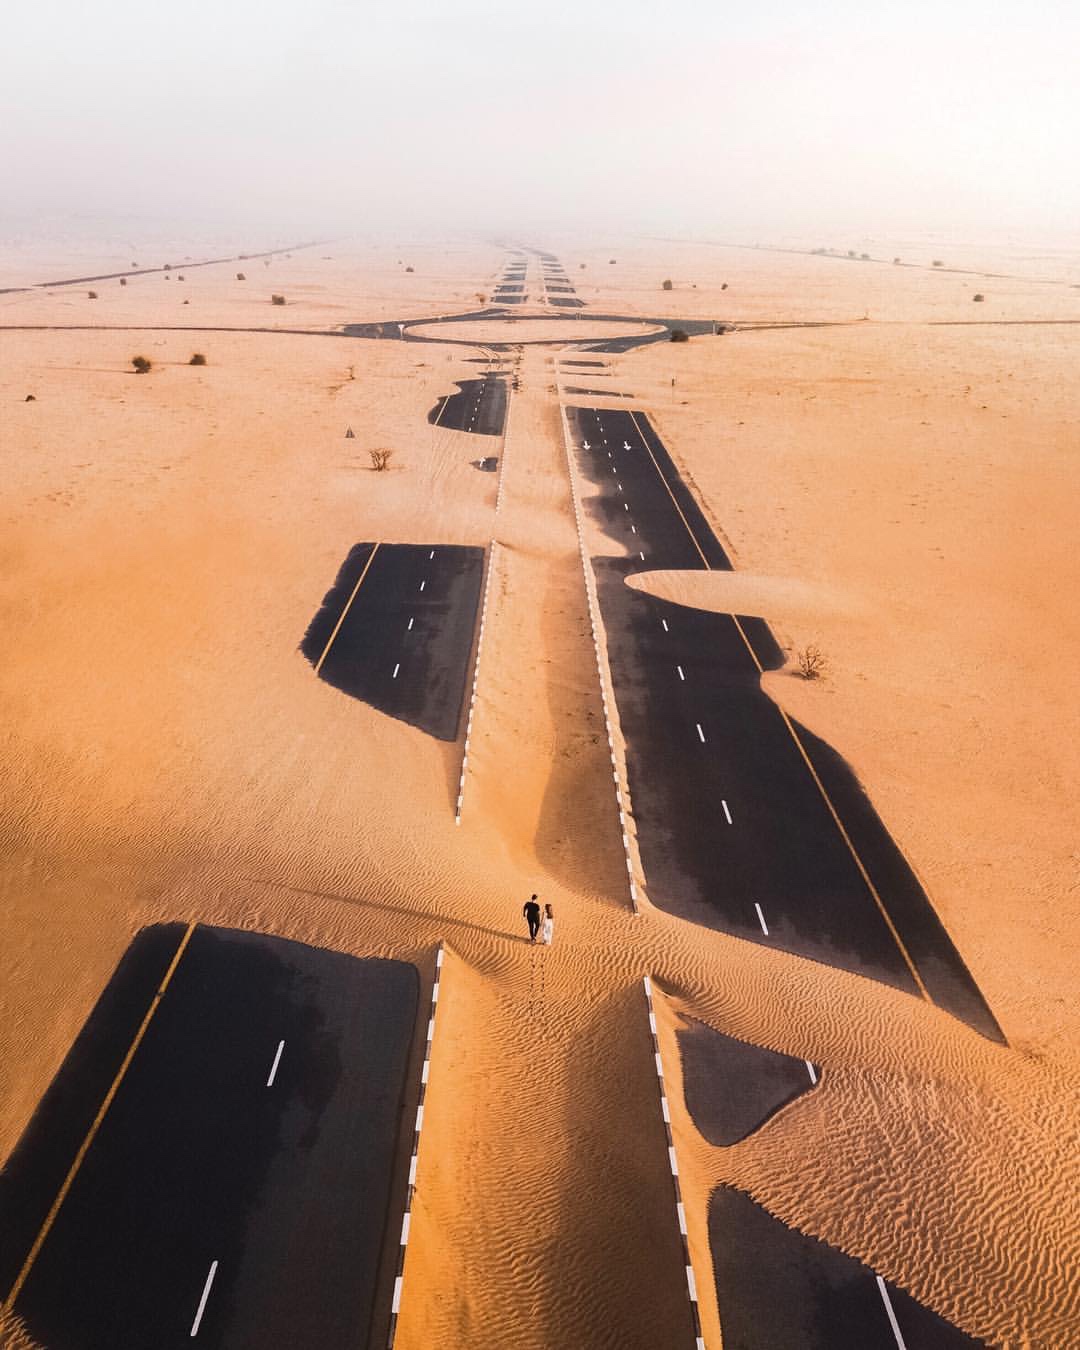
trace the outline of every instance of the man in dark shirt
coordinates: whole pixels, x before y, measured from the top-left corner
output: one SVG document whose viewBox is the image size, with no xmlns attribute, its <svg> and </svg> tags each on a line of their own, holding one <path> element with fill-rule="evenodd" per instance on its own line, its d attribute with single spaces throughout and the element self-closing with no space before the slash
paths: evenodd
<svg viewBox="0 0 1080 1350">
<path fill-rule="evenodd" d="M 531 943 L 535 944 L 541 921 L 541 912 L 537 896 L 533 894 L 530 900 L 526 902 L 523 908 L 523 912 L 528 924 Z"/>
</svg>

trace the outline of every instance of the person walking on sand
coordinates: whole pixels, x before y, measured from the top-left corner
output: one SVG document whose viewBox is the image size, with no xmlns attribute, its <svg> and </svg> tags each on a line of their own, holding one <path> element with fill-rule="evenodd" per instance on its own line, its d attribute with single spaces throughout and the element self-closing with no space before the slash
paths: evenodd
<svg viewBox="0 0 1080 1350">
<path fill-rule="evenodd" d="M 531 944 L 535 944 L 541 921 L 541 913 L 537 895 L 533 894 L 523 907 L 523 914 L 527 921 Z"/>
<path fill-rule="evenodd" d="M 553 912 L 551 904 L 545 904 L 544 911 L 544 916 L 542 924 L 541 940 L 543 945 L 552 945 L 553 939 L 553 927 L 554 923 Z"/>
</svg>

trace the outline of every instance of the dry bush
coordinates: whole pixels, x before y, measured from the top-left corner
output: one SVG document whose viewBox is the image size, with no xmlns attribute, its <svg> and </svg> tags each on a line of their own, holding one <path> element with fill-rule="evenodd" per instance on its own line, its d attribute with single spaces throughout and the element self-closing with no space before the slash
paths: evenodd
<svg viewBox="0 0 1080 1350">
<path fill-rule="evenodd" d="M 690 339 L 686 331 L 679 328 L 673 328 L 670 332 L 670 341 L 674 343 L 686 342 Z"/>
<path fill-rule="evenodd" d="M 190 359 L 189 365 L 194 366 L 207 366 L 207 359 L 204 353 L 194 353 Z"/>
<path fill-rule="evenodd" d="M 405 267 L 405 273 L 412 273 L 415 271 L 414 267 L 410 265 Z"/>
<path fill-rule="evenodd" d="M 236 279 L 239 281 L 246 281 L 246 274 L 242 272 L 236 272 Z"/>
<path fill-rule="evenodd" d="M 984 294 L 980 293 L 976 293 L 973 297 L 973 302 L 984 302 L 985 298 Z"/>
<path fill-rule="evenodd" d="M 273 294 L 271 298 L 271 303 L 276 306 L 284 306 L 286 302 L 284 295 Z"/>
<path fill-rule="evenodd" d="M 124 278 L 119 278 L 119 286 L 126 286 L 128 281 Z"/>
<path fill-rule="evenodd" d="M 393 453 L 392 449 L 382 448 L 372 448 L 368 451 L 373 471 L 380 472 L 386 470 Z"/>
<path fill-rule="evenodd" d="M 98 292 L 91 290 L 87 292 L 88 299 L 92 300 L 96 300 L 98 297 Z"/>
<path fill-rule="evenodd" d="M 944 266 L 943 260 L 933 260 L 932 265 L 934 267 L 940 267 Z"/>
<path fill-rule="evenodd" d="M 824 654 L 818 645 L 811 643 L 795 653 L 799 672 L 804 679 L 809 680 L 820 678 L 826 670 L 827 662 Z"/>
<path fill-rule="evenodd" d="M 147 374 L 152 368 L 152 363 L 148 358 L 138 355 L 131 359 L 131 363 L 136 374 Z"/>
<path fill-rule="evenodd" d="M 665 279 L 662 283 L 662 290 L 667 291 L 671 291 L 673 288 L 673 282 L 669 279 Z"/>
</svg>

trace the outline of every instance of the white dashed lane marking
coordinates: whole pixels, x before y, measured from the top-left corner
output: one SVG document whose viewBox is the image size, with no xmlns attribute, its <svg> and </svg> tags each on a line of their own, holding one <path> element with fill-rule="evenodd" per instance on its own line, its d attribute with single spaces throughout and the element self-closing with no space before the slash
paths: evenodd
<svg viewBox="0 0 1080 1350">
<path fill-rule="evenodd" d="M 881 1276 L 877 1274 L 876 1281 L 894 1336 L 898 1350 L 908 1350 L 900 1330 L 885 1283 Z"/>
<path fill-rule="evenodd" d="M 282 1039 L 278 1044 L 277 1049 L 266 1084 L 268 1088 L 272 1086 L 280 1063 L 285 1041 Z"/>
<path fill-rule="evenodd" d="M 218 1262 L 215 1258 L 211 1263 L 192 1326 L 190 1332 L 190 1339 L 197 1336 L 212 1284 L 214 1280 L 218 1266 Z"/>
<path fill-rule="evenodd" d="M 393 671 L 392 678 L 395 679 L 397 678 L 400 668 L 400 663 L 396 663 Z"/>
<path fill-rule="evenodd" d="M 696 729 L 701 743 L 705 743 L 706 739 L 702 728 L 700 723 L 696 723 Z"/>
<path fill-rule="evenodd" d="M 807 1059 L 805 1062 L 809 1077 L 812 1085 L 816 1085 L 818 1080 L 817 1074 L 814 1066 L 812 1062 Z"/>
<path fill-rule="evenodd" d="M 724 815 L 726 820 L 729 825 L 733 823 L 731 814 L 726 800 L 722 799 L 721 803 Z"/>
<path fill-rule="evenodd" d="M 769 930 L 766 923 L 760 904 L 755 902 L 754 908 L 755 908 L 761 928 L 765 936 L 769 936 Z"/>
<path fill-rule="evenodd" d="M 676 668 L 680 681 L 685 681 L 685 675 L 682 666 L 677 664 Z"/>
</svg>

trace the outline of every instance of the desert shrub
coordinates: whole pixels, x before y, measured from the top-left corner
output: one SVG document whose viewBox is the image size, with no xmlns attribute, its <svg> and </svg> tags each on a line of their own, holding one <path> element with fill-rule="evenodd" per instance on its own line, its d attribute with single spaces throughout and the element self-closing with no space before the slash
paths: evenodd
<svg viewBox="0 0 1080 1350">
<path fill-rule="evenodd" d="M 584 263 L 580 263 L 579 266 L 580 270 L 585 270 L 586 266 L 586 264 Z"/>
<path fill-rule="evenodd" d="M 32 394 L 27 394 L 25 397 L 24 402 L 29 402 L 36 401 L 36 397 Z"/>
<path fill-rule="evenodd" d="M 667 291 L 671 291 L 673 288 L 673 282 L 669 279 L 665 279 L 662 283 L 662 290 Z"/>
<path fill-rule="evenodd" d="M 686 342 L 690 339 L 688 333 L 684 330 L 677 328 L 672 328 L 670 335 L 670 342 Z"/>
<path fill-rule="evenodd" d="M 857 256 L 856 250 L 847 250 L 847 257 L 854 260 Z"/>
<path fill-rule="evenodd" d="M 284 306 L 286 302 L 284 295 L 273 294 L 271 298 L 271 304 L 278 306 Z"/>
<path fill-rule="evenodd" d="M 184 275 L 182 274 L 178 274 L 177 276 L 177 280 L 180 281 L 184 281 L 185 279 Z"/>
<path fill-rule="evenodd" d="M 861 260 L 870 260 L 870 255 L 867 253 L 862 253 L 860 256 Z"/>
<path fill-rule="evenodd" d="M 123 287 L 127 285 L 127 281 L 126 278 L 119 278 L 119 285 Z"/>
<path fill-rule="evenodd" d="M 152 368 L 152 363 L 148 358 L 138 355 L 131 359 L 131 363 L 136 374 L 147 374 Z"/>
<path fill-rule="evenodd" d="M 380 448 L 372 448 L 368 451 L 373 471 L 380 472 L 386 470 L 393 453 L 392 449 Z"/>
<path fill-rule="evenodd" d="M 984 294 L 980 293 L 976 293 L 973 297 L 973 302 L 983 302 L 985 298 Z"/>
<path fill-rule="evenodd" d="M 609 260 L 609 265 L 615 265 L 616 263 L 616 259 L 612 258 L 610 259 Z"/>
<path fill-rule="evenodd" d="M 933 260 L 932 265 L 934 267 L 941 267 L 944 265 L 943 260 Z"/>
<path fill-rule="evenodd" d="M 245 273 L 241 272 L 236 272 L 236 279 L 239 281 L 246 281 L 246 277 Z"/>
<path fill-rule="evenodd" d="M 412 273 L 415 271 L 414 267 L 410 265 L 405 267 L 405 273 Z"/>
<path fill-rule="evenodd" d="M 165 264 L 163 269 L 166 273 L 167 272 L 171 271 L 171 265 L 169 264 Z"/>
<path fill-rule="evenodd" d="M 795 653 L 799 672 L 804 679 L 811 680 L 819 678 L 824 674 L 827 663 L 824 654 L 816 644 L 811 643 Z"/>
<path fill-rule="evenodd" d="M 96 300 L 98 297 L 98 292 L 91 290 L 87 294 L 89 300 Z"/>
<path fill-rule="evenodd" d="M 190 359 L 189 365 L 194 366 L 207 366 L 207 360 L 205 355 L 201 353 L 194 353 Z"/>
<path fill-rule="evenodd" d="M 728 283 L 724 282 L 726 283 L 722 283 L 721 288 L 722 291 L 726 291 L 728 288 Z"/>
</svg>

